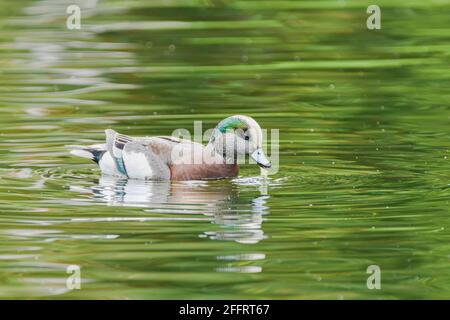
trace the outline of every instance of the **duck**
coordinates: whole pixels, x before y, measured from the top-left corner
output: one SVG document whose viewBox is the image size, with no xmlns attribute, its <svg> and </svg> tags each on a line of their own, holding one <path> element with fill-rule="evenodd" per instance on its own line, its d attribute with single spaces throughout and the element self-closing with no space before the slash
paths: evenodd
<svg viewBox="0 0 450 320">
<path fill-rule="evenodd" d="M 230 178 L 238 176 L 240 163 L 247 155 L 251 158 L 261 167 L 267 169 L 271 167 L 271 163 L 263 151 L 263 136 L 261 127 L 251 116 L 233 115 L 219 122 L 212 132 L 209 142 L 205 145 L 193 141 L 172 136 L 132 137 L 117 132 L 111 129 L 105 130 L 106 138 L 106 143 L 86 146 L 70 145 L 72 155 L 89 159 L 95 162 L 99 167 L 102 174 L 128 179 L 161 180 L 175 180 L 180 181 Z"/>
</svg>

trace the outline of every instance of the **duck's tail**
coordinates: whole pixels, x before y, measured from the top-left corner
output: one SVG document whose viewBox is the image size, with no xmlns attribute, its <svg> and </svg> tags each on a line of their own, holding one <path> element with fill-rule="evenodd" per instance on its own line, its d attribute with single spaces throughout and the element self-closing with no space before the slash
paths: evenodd
<svg viewBox="0 0 450 320">
<path fill-rule="evenodd" d="M 74 145 L 66 146 L 71 149 L 70 153 L 73 155 L 89 159 L 95 161 L 93 162 L 99 163 L 99 162 L 102 157 L 107 151 L 107 149 L 106 144 L 95 144 L 97 145 L 84 146 Z"/>
</svg>

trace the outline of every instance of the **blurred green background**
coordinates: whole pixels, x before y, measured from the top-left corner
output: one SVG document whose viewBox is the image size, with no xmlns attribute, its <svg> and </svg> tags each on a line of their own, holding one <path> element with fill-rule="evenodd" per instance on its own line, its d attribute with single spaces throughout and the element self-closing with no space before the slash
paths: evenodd
<svg viewBox="0 0 450 320">
<path fill-rule="evenodd" d="M 395 299 L 450 298 L 449 135 L 450 50 L 449 1 L 359 1 L 127 0 L 82 1 L 70 0 L 22 1 L 0 0 L 0 298 L 119 299 Z M 265 129 L 280 129 L 280 171 L 264 181 L 255 166 L 243 166 L 239 179 L 184 183 L 121 181 L 101 176 L 95 165 L 69 155 L 65 145 L 103 142 L 106 127 L 131 135 L 166 135 L 178 128 L 193 129 L 193 120 L 202 120 L 205 130 L 232 113 L 252 115 Z M 81 9 L 81 30 L 66 29 L 66 7 L 77 3 Z M 69 290 L 66 286 L 68 264 L 81 266 L 82 290 Z M 381 30 L 366 29 L 367 9 L 372 3 L 381 6 Z M 381 290 L 369 290 L 366 285 L 368 265 L 378 265 L 381 270 Z"/>
</svg>

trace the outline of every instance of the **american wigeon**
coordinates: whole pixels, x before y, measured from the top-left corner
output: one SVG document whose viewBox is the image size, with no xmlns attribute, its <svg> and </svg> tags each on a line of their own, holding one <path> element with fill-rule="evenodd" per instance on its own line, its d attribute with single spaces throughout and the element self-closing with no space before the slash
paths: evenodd
<svg viewBox="0 0 450 320">
<path fill-rule="evenodd" d="M 238 175 L 239 168 L 237 159 L 250 155 L 260 167 L 270 168 L 271 164 L 265 155 L 262 148 L 262 131 L 258 123 L 251 117 L 240 115 L 235 115 L 222 120 L 213 131 L 209 142 L 206 146 L 192 141 L 169 136 L 139 137 L 135 138 L 120 134 L 110 129 L 106 130 L 106 143 L 87 146 L 71 146 L 71 153 L 95 161 L 99 166 L 103 174 L 119 176 L 124 178 L 160 180 L 191 180 L 214 179 L 230 177 L 234 177 Z"/>
</svg>

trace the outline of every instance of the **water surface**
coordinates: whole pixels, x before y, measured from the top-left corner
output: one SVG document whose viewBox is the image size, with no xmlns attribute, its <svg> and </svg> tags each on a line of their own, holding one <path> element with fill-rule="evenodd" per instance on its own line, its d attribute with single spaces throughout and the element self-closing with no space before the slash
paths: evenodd
<svg viewBox="0 0 450 320">
<path fill-rule="evenodd" d="M 139 1 L 22 1 L 2 0 L 0 10 L 0 298 L 178 299 L 211 298 L 286 299 L 351 299 L 450 298 L 449 137 L 449 61 L 450 53 L 448 19 L 449 1 L 377 1 L 382 10 L 382 30 L 370 31 L 366 27 L 368 1 Z M 131 135 L 166 135 L 178 128 L 193 130 L 194 120 L 202 120 L 205 130 L 232 113 L 252 115 L 264 128 L 280 130 L 280 171 L 264 181 L 255 166 L 243 166 L 239 178 L 219 181 L 172 182 L 130 181 L 101 177 L 97 168 L 86 160 L 70 156 L 65 145 L 103 142 L 105 127 Z M 82 10 L 82 30 L 66 29 L 66 6 L 77 2 Z M 81 266 L 82 290 L 67 290 L 67 265 Z M 382 271 L 381 290 L 369 290 L 366 285 L 368 265 L 378 265 Z"/>
</svg>

